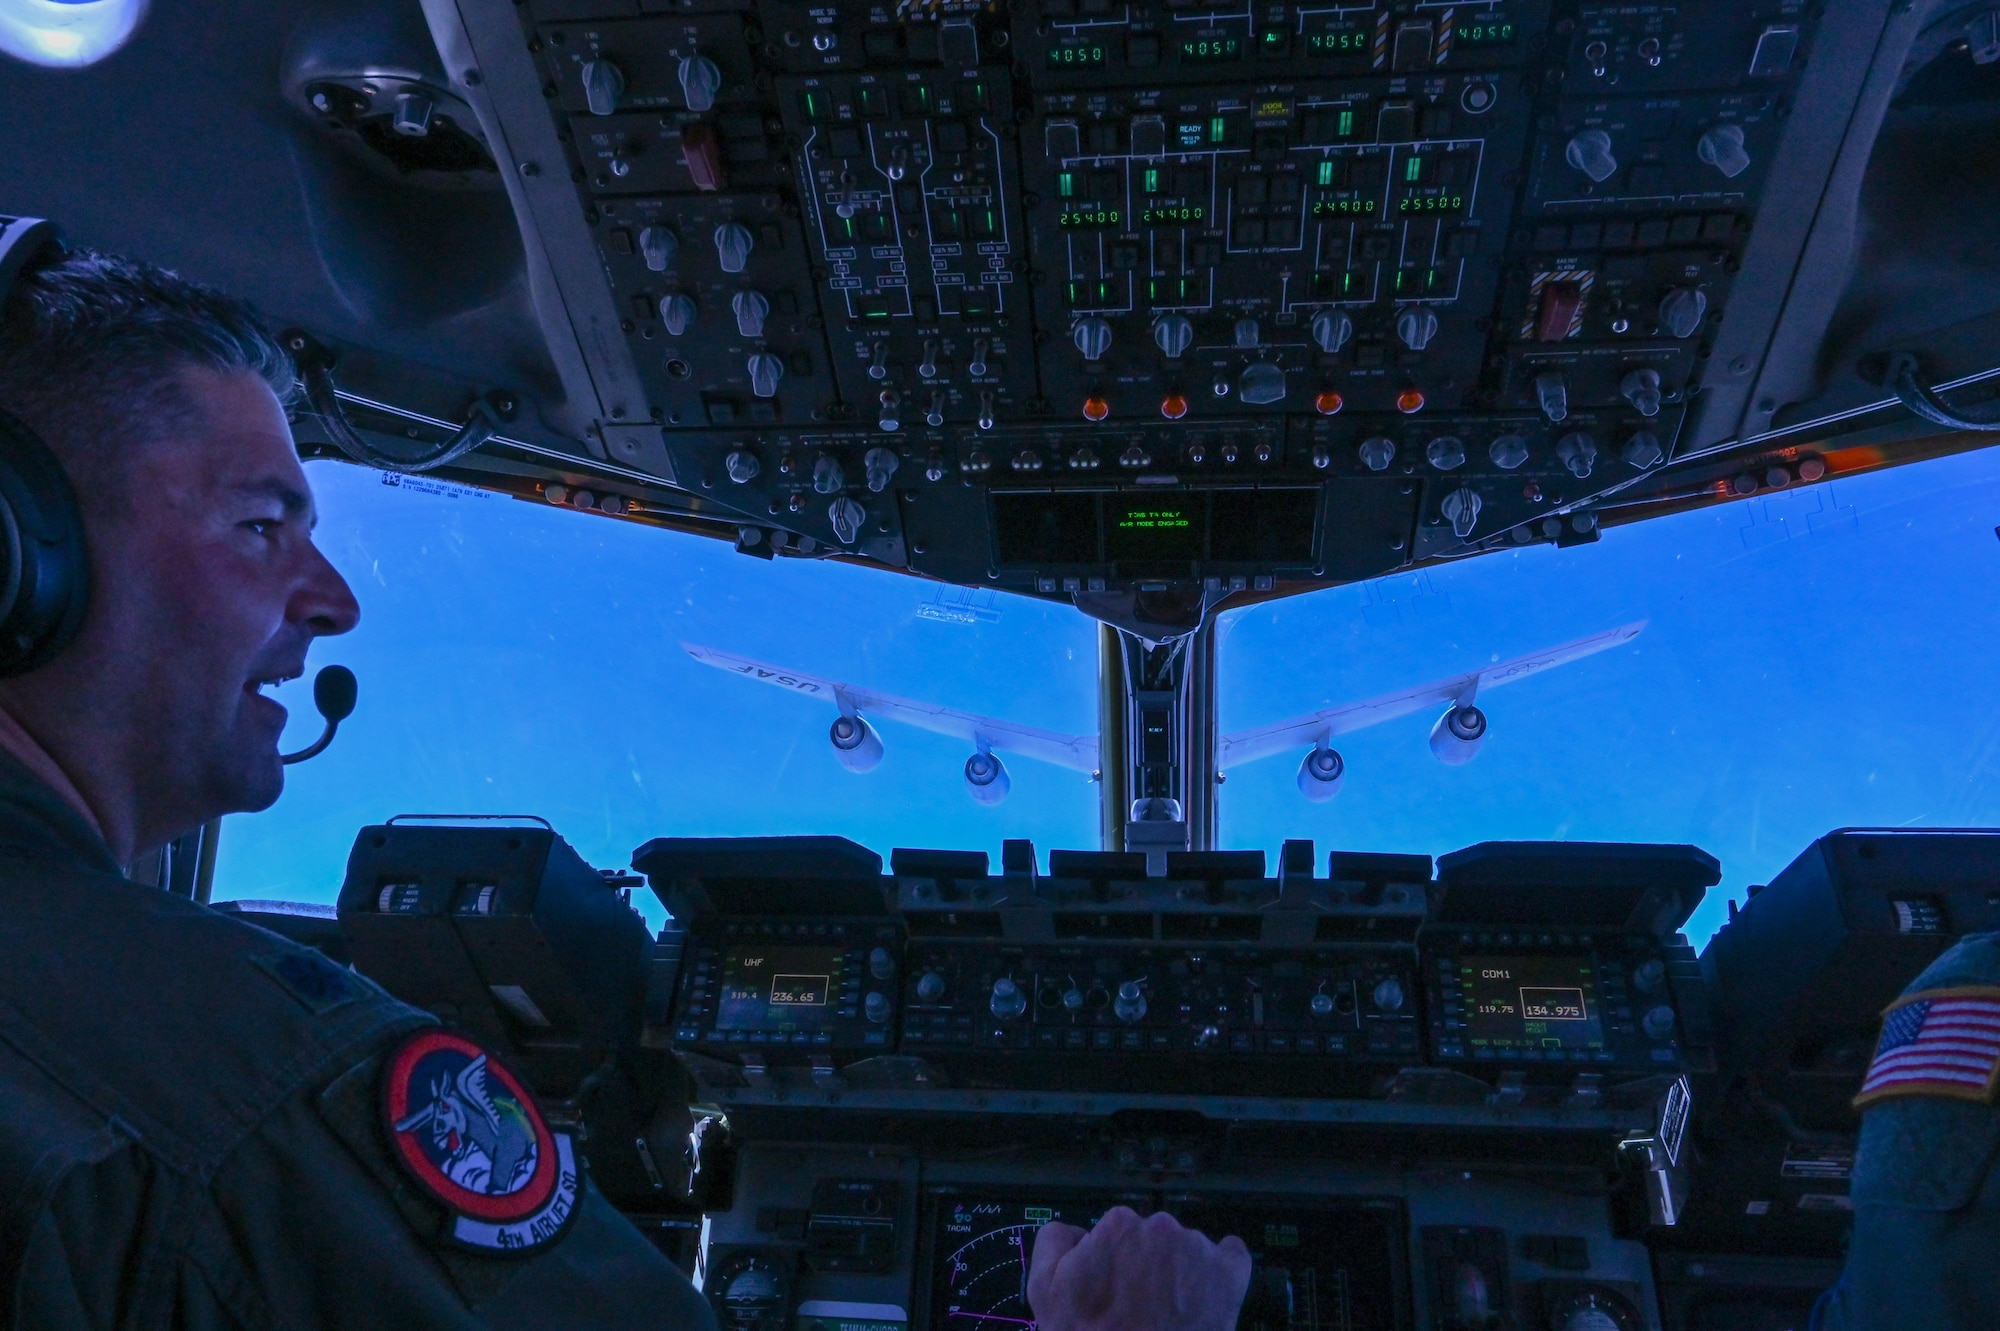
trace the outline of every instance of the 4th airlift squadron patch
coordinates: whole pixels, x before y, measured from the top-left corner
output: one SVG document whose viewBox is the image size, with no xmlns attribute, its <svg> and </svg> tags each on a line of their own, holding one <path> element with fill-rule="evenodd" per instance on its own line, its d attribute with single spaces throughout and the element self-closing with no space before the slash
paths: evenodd
<svg viewBox="0 0 2000 1331">
<path fill-rule="evenodd" d="M 1936 1097 L 1992 1103 L 2000 1086 L 2000 986 L 1955 986 L 1905 995 L 1884 1012 L 1882 1032 L 1854 1107 L 1864 1109 L 1883 1100 L 1900 1097 Z"/>
<path fill-rule="evenodd" d="M 577 1213 L 581 1185 L 573 1142 L 568 1134 L 553 1132 L 518 1077 L 477 1044 L 456 1033 L 430 1027 L 410 1036 L 385 1059 L 381 1094 L 382 1116 L 396 1158 L 424 1192 L 451 1214 L 450 1236 L 471 1249 L 525 1254 L 541 1250 L 562 1236 Z"/>
</svg>

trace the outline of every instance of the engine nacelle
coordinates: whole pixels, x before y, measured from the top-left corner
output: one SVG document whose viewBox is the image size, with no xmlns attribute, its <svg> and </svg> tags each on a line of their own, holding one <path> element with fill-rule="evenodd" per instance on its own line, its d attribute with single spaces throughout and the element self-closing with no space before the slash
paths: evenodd
<svg viewBox="0 0 2000 1331">
<path fill-rule="evenodd" d="M 997 805 L 1005 799 L 1011 788 L 1010 778 L 999 756 L 983 750 L 968 758 L 964 767 L 964 779 L 968 794 L 976 801 L 984 805 Z"/>
<path fill-rule="evenodd" d="M 1442 715 L 1434 726 L 1429 741 L 1432 752 L 1438 760 L 1449 765 L 1459 765 L 1468 762 L 1476 755 L 1487 732 L 1487 717 L 1477 706 L 1455 706 Z"/>
<path fill-rule="evenodd" d="M 864 774 L 875 769 L 882 760 L 885 751 L 880 737 L 860 715 L 841 715 L 835 719 L 828 733 L 837 760 L 852 773 Z"/>
<path fill-rule="evenodd" d="M 1323 802 L 1334 797 L 1343 782 L 1345 773 L 1344 761 L 1338 752 L 1328 747 L 1316 747 L 1306 754 L 1300 765 L 1296 778 L 1299 790 L 1308 801 Z"/>
</svg>

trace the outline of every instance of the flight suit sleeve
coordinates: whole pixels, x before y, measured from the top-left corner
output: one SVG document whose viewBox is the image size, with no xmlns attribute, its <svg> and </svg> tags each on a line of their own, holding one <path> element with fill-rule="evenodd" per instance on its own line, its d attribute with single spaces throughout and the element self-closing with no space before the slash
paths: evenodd
<svg viewBox="0 0 2000 1331">
<path fill-rule="evenodd" d="M 231 1160 L 214 1188 L 231 1243 L 253 1283 L 282 1323 L 353 1328 L 588 1328 L 592 1331 L 713 1331 L 713 1314 L 686 1278 L 584 1179 L 574 1217 L 557 1240 L 526 1252 L 476 1251 L 452 1240 L 452 1216 L 417 1187 L 391 1155 L 377 1100 L 382 1058 L 368 1058 L 320 1092 L 289 1100 Z"/>
<path fill-rule="evenodd" d="M 1852 1184 L 1856 1223 L 1842 1280 L 1821 1304 L 1817 1326 L 1822 1331 L 1881 1331 L 1912 1326 L 1954 1331 L 1993 1327 L 2000 1301 L 2000 1137 L 2000 1107 L 1990 1093 L 1985 1101 L 1919 1093 L 1880 1100 L 1865 1109 Z M 1907 994 L 1965 986 L 2000 985 L 2000 937 L 1985 935 L 1964 939 L 1915 981 Z"/>
</svg>

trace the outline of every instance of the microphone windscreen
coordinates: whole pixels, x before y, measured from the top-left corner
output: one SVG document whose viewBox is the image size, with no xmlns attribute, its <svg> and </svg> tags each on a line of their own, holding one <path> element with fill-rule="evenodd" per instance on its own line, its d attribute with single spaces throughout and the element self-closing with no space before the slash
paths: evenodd
<svg viewBox="0 0 2000 1331">
<path fill-rule="evenodd" d="M 342 721 L 352 713 L 356 705 L 358 685 L 354 673 L 344 666 L 330 665 L 321 669 L 316 675 L 313 689 L 315 705 L 322 717 L 333 724 Z"/>
</svg>

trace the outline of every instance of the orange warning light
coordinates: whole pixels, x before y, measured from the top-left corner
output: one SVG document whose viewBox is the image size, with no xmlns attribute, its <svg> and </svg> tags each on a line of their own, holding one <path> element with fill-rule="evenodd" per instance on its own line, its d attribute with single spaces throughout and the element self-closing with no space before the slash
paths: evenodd
<svg viewBox="0 0 2000 1331">
<path fill-rule="evenodd" d="M 1163 417 L 1169 420 L 1177 420 L 1185 416 L 1189 408 L 1188 400 L 1180 393 L 1171 393 L 1162 400 L 1160 411 Z"/>
<path fill-rule="evenodd" d="M 1425 398 L 1422 392 L 1415 388 L 1408 388 L 1399 393 L 1396 399 L 1396 408 L 1404 414 L 1415 414 L 1425 406 Z"/>
<path fill-rule="evenodd" d="M 1109 414 L 1109 402 L 1097 395 L 1086 398 L 1081 411 L 1085 419 L 1094 422 L 1098 422 L 1107 418 Z"/>
<path fill-rule="evenodd" d="M 1344 405 L 1344 396 L 1337 391 L 1329 389 L 1318 393 L 1314 402 L 1315 409 L 1322 415 L 1331 416 L 1341 411 Z"/>
</svg>

